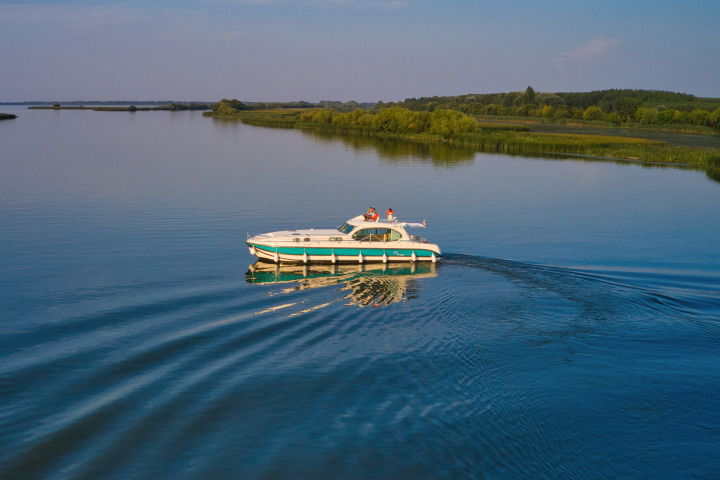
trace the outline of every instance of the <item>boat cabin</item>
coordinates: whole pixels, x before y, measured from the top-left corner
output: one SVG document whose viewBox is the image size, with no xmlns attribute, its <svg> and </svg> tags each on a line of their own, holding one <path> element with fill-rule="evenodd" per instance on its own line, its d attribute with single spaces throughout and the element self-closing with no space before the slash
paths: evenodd
<svg viewBox="0 0 720 480">
<path fill-rule="evenodd" d="M 414 241 L 424 241 L 418 236 L 410 235 L 405 231 L 404 227 L 407 223 L 382 223 L 371 221 L 366 221 L 360 216 L 349 220 L 340 225 L 337 230 L 341 233 L 351 236 L 352 240 L 358 241 L 379 242 L 384 242 L 397 241 L 404 239 Z"/>
<path fill-rule="evenodd" d="M 353 240 L 362 241 L 380 241 L 378 242 L 396 241 L 401 239 L 402 235 L 399 231 L 389 228 L 360 228 L 352 236 Z"/>
</svg>

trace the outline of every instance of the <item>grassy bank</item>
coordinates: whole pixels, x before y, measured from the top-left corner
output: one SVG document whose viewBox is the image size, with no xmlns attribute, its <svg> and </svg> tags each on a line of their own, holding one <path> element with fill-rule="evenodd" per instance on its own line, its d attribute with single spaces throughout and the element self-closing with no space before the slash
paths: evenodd
<svg viewBox="0 0 720 480">
<path fill-rule="evenodd" d="M 297 127 L 299 122 L 298 118 L 300 113 L 307 112 L 309 109 L 289 109 L 285 108 L 277 109 L 255 110 L 238 110 L 230 108 L 226 108 L 213 112 L 204 112 L 203 116 L 210 117 L 221 120 L 238 121 L 250 125 L 266 127 L 289 128 Z M 316 111 L 319 109 L 310 109 L 310 111 Z"/>
<path fill-rule="evenodd" d="M 387 112 L 373 113 L 369 111 L 359 111 L 348 113 L 336 113 L 321 109 L 236 110 L 227 109 L 221 112 L 207 112 L 203 114 L 218 119 L 238 120 L 251 125 L 269 127 L 314 129 L 322 132 L 383 138 L 388 137 L 403 138 L 420 142 L 442 142 L 486 152 L 536 156 L 551 155 L 573 155 L 608 160 L 620 160 L 651 164 L 682 165 L 706 171 L 712 178 L 720 177 L 720 149 L 688 146 L 670 146 L 665 141 L 633 137 L 586 134 L 531 132 L 527 125 L 505 125 L 489 122 L 474 122 L 474 126 L 454 130 L 447 118 L 438 117 L 445 128 L 434 126 L 435 119 L 429 114 L 419 117 L 417 112 L 408 113 L 403 109 L 395 111 L 392 127 L 381 121 L 380 115 L 390 116 Z M 427 121 L 427 125 L 416 125 Z"/>
</svg>

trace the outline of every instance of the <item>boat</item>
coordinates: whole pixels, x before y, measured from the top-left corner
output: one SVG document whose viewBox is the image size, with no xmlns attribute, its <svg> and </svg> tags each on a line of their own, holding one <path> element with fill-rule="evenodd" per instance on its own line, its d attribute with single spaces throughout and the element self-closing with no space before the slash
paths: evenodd
<svg viewBox="0 0 720 480">
<path fill-rule="evenodd" d="M 386 220 L 366 220 L 362 214 L 346 221 L 336 229 L 311 229 L 279 231 L 255 235 L 247 234 L 247 242 L 250 253 L 260 259 L 278 263 L 282 262 L 297 263 L 344 263 L 429 261 L 434 263 L 441 258 L 440 248 L 422 237 L 408 233 L 407 228 L 425 228 L 426 222 L 419 223 L 401 222 L 391 216 Z"/>
</svg>

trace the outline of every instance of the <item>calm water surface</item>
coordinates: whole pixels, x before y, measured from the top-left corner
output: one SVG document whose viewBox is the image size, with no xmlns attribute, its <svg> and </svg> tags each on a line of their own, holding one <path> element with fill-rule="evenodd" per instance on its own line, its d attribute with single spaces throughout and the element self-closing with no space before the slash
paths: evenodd
<svg viewBox="0 0 720 480">
<path fill-rule="evenodd" d="M 142 112 L 32 111 L 6 106 L 1 111 L 21 115 L 0 125 L 0 479 L 139 478 L 442 478 L 717 479 L 720 449 L 720 187 L 700 172 L 608 163 L 477 154 L 446 147 L 347 139 L 213 121 L 193 112 Z M 402 220 L 429 222 L 425 235 L 443 247 L 444 260 L 436 265 L 312 267 L 255 264 L 243 243 L 246 233 L 298 227 L 333 227 L 371 205 L 382 211 L 391 206 Z"/>
</svg>

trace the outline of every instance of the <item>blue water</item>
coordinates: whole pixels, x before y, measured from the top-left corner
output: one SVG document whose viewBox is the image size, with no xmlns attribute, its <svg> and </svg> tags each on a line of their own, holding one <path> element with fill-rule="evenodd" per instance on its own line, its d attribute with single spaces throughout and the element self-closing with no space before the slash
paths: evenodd
<svg viewBox="0 0 720 480">
<path fill-rule="evenodd" d="M 108 113 L 13 110 L 20 118 L 0 123 L 0 443 L 0 478 L 440 478 L 717 479 L 720 460 L 720 329 L 720 186 L 700 172 L 595 162 L 498 156 L 392 142 L 374 143 L 212 121 L 194 112 Z M 334 226 L 369 207 L 392 208 L 402 220 L 429 222 L 425 235 L 444 249 L 438 265 L 281 267 L 256 264 L 244 245 L 245 234 L 283 228 Z"/>
</svg>

